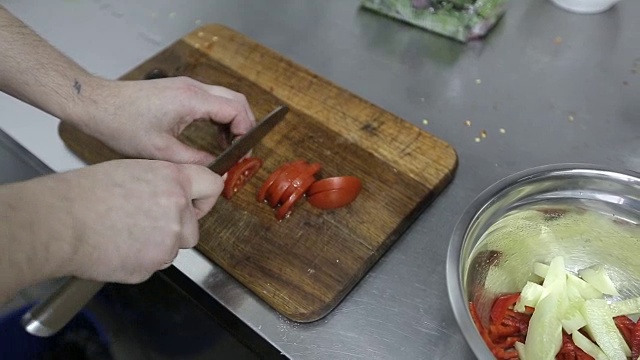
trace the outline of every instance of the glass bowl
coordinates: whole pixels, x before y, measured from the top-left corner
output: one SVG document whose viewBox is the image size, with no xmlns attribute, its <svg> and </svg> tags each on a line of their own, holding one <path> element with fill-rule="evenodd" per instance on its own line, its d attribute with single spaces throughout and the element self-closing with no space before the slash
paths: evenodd
<svg viewBox="0 0 640 360">
<path fill-rule="evenodd" d="M 449 297 L 456 320 L 467 342 L 476 356 L 481 359 L 494 358 L 475 327 L 469 312 L 469 302 L 474 301 L 484 325 L 488 322 L 489 309 L 497 296 L 507 293 L 519 292 L 531 277 L 534 262 L 549 263 L 555 256 L 563 256 L 568 270 L 574 272 L 595 264 L 603 265 L 620 293 L 619 297 L 607 300 L 619 300 L 640 296 L 640 174 L 593 165 L 577 164 L 558 164 L 529 169 L 501 180 L 481 193 L 463 213 L 454 230 L 448 251 L 446 272 Z"/>
</svg>

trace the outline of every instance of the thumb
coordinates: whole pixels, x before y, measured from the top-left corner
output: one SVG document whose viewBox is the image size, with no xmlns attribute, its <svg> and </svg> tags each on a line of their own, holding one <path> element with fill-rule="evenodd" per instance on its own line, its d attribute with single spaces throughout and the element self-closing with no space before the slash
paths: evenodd
<svg viewBox="0 0 640 360">
<path fill-rule="evenodd" d="M 193 164 L 207 166 L 211 164 L 215 160 L 215 156 L 207 152 L 195 149 L 183 143 L 177 139 L 169 135 L 168 134 L 164 140 L 165 144 L 162 156 L 164 160 L 181 164 Z"/>
<path fill-rule="evenodd" d="M 184 175 L 188 182 L 186 185 L 189 192 L 197 218 L 200 218 L 210 211 L 222 191 L 224 184 L 224 179 L 207 168 L 200 166 L 184 164 L 180 166 Z"/>
</svg>

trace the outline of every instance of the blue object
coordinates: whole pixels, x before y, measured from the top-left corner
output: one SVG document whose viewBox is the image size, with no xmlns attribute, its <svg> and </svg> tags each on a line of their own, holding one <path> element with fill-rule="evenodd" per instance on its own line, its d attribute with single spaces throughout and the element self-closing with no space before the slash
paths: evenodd
<svg viewBox="0 0 640 360">
<path fill-rule="evenodd" d="M 50 337 L 37 337 L 26 332 L 20 323 L 20 319 L 34 304 L 30 304 L 0 317 L 0 359 L 14 360 L 55 359 L 91 359 L 101 360 L 112 359 L 108 346 L 107 338 L 94 316 L 90 312 L 83 310 L 77 315 L 62 329 L 56 334 Z"/>
</svg>

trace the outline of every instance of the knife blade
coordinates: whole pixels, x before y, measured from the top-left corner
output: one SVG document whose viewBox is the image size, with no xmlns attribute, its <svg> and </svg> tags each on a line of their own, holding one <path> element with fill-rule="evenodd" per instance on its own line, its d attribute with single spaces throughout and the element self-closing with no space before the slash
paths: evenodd
<svg viewBox="0 0 640 360">
<path fill-rule="evenodd" d="M 281 121 L 288 112 L 289 108 L 283 105 L 278 107 L 266 116 L 254 127 L 248 132 L 235 140 L 232 145 L 219 154 L 209 169 L 220 175 L 224 174 L 254 147 Z"/>
<path fill-rule="evenodd" d="M 34 336 L 46 337 L 54 335 L 68 323 L 93 297 L 104 285 L 104 282 L 83 279 L 71 277 L 46 299 L 23 315 L 21 323 L 26 331 Z M 289 110 L 288 106 L 279 106 L 260 121 L 256 126 L 233 142 L 231 146 L 218 155 L 209 169 L 221 176 L 225 173 L 254 147 L 282 120 Z"/>
</svg>

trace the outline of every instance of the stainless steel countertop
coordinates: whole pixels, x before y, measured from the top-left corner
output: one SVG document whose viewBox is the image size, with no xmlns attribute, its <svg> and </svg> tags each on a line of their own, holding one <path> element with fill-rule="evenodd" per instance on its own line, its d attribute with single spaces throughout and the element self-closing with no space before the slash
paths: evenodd
<svg viewBox="0 0 640 360">
<path fill-rule="evenodd" d="M 462 210 L 487 186 L 505 176 L 530 167 L 558 162 L 587 162 L 639 170 L 640 166 L 639 77 L 635 72 L 636 62 L 640 72 L 640 1 L 625 0 L 608 13 L 590 16 L 570 14 L 542 0 L 512 0 L 506 15 L 486 41 L 464 45 L 360 9 L 358 0 L 293 1 L 208 0 L 172 1 L 56 0 L 45 3 L 34 0 L 0 0 L 13 12 L 89 70 L 114 79 L 201 24 L 219 22 L 236 29 L 349 90 L 446 140 L 456 148 L 460 162 L 454 181 L 329 316 L 312 324 L 298 324 L 285 320 L 214 265 L 193 250 L 181 252 L 175 266 L 285 354 L 294 359 L 473 359 L 450 310 L 445 280 L 445 256 L 451 232 Z M 55 132 L 55 121 L 6 96 L 0 98 L 0 127 L 58 172 L 83 165 L 63 148 Z M 489 135 L 476 142 L 482 129 Z"/>
</svg>

